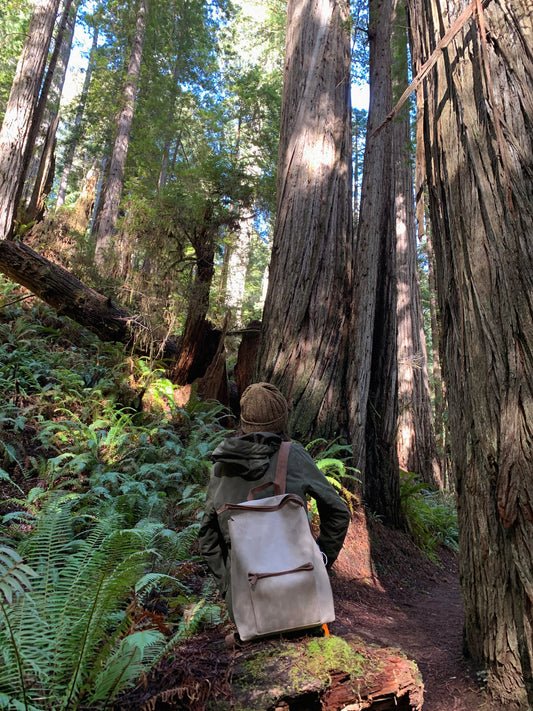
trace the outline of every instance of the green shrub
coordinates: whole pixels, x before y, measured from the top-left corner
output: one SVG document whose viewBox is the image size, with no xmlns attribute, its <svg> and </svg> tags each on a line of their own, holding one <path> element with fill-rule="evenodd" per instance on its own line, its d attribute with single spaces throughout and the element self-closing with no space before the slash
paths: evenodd
<svg viewBox="0 0 533 711">
<path fill-rule="evenodd" d="M 454 498 L 450 492 L 429 490 L 427 483 L 417 481 L 417 474 L 405 472 L 400 470 L 400 491 L 402 508 L 409 530 L 418 546 L 434 561 L 438 562 L 436 552 L 439 546 L 443 545 L 454 551 L 458 551 L 458 530 L 457 515 Z"/>
</svg>

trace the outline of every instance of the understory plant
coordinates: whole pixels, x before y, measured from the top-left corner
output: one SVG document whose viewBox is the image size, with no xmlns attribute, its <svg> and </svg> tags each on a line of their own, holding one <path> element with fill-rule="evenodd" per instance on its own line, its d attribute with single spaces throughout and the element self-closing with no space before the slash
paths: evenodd
<svg viewBox="0 0 533 711">
<path fill-rule="evenodd" d="M 139 526 L 134 529 L 121 529 L 116 520 L 97 521 L 81 535 L 77 529 L 86 528 L 74 511 L 74 499 L 57 497 L 48 502 L 41 514 L 34 532 L 21 547 L 24 556 L 4 546 L 0 550 L 0 707 L 33 710 L 93 708 L 105 709 L 117 695 L 132 685 L 151 668 L 201 620 L 214 611 L 201 600 L 191 602 L 188 590 L 176 577 L 148 571 L 152 564 L 154 551 L 149 546 L 158 538 L 152 526 Z M 166 634 L 150 624 L 150 616 L 138 615 L 139 609 L 145 610 L 153 590 L 162 586 L 171 589 L 189 609 L 188 619 L 181 614 L 174 625 L 168 624 Z M 184 546 L 180 554 L 189 554 Z"/>
<path fill-rule="evenodd" d="M 159 365 L 127 355 L 122 347 L 103 343 L 74 323 L 60 318 L 47 307 L 18 296 L 19 288 L 0 279 L 0 393 L 4 405 L 0 418 L 0 628 L 0 709 L 105 709 L 117 695 L 132 686 L 180 641 L 207 625 L 218 625 L 225 614 L 211 585 L 193 594 L 188 581 L 198 563 L 196 539 L 210 465 L 209 454 L 226 432 L 218 421 L 223 409 L 216 403 L 202 403 L 194 396 L 184 408 L 175 406 L 172 389 Z M 172 406 L 146 410 L 141 407 L 147 384 L 158 386 Z"/>
<path fill-rule="evenodd" d="M 352 512 L 359 501 L 359 497 L 353 492 L 361 482 L 356 476 L 357 470 L 348 464 L 352 457 L 351 447 L 336 440 L 329 442 L 322 438 L 317 438 L 306 445 L 305 449 L 311 453 L 318 468 L 323 472 L 327 479 L 343 498 Z M 313 517 L 319 516 L 315 500 L 310 501 L 310 510 Z"/>
<path fill-rule="evenodd" d="M 458 529 L 457 514 L 452 492 L 431 490 L 426 483 L 419 481 L 415 473 L 400 470 L 400 488 L 401 504 L 408 528 L 418 546 L 434 561 L 439 562 L 436 553 L 439 546 L 444 546 L 453 551 L 458 551 Z"/>
</svg>

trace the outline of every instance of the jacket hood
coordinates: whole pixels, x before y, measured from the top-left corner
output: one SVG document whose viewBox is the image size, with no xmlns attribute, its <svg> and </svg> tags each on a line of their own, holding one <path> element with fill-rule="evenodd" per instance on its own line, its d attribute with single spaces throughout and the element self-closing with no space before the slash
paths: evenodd
<svg viewBox="0 0 533 711">
<path fill-rule="evenodd" d="M 211 459 L 219 466 L 215 466 L 215 476 L 238 476 L 253 481 L 260 479 L 265 473 L 270 463 L 271 458 L 278 450 L 282 440 L 279 435 L 266 432 L 256 432 L 237 437 L 233 437 L 222 441 L 213 452 Z"/>
</svg>

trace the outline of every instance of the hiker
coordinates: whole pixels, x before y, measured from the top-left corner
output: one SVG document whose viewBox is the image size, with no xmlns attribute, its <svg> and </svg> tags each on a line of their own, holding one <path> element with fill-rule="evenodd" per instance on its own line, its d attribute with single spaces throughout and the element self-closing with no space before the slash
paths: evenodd
<svg viewBox="0 0 533 711">
<path fill-rule="evenodd" d="M 206 507 L 199 533 L 200 550 L 227 605 L 230 616 L 234 620 L 231 604 L 230 567 L 230 553 L 228 523 L 229 513 L 216 514 L 226 503 L 237 503 L 245 501 L 250 490 L 274 479 L 278 452 L 282 441 L 290 441 L 286 433 L 288 422 L 288 405 L 282 393 L 274 386 L 268 383 L 260 382 L 249 386 L 244 392 L 240 401 L 242 434 L 238 433 L 219 444 L 211 456 L 214 463 L 207 492 Z M 345 504 L 305 449 L 297 443 L 291 443 L 286 476 L 286 493 L 297 494 L 305 503 L 307 494 L 316 500 L 320 521 L 320 532 L 316 542 L 327 559 L 327 569 L 331 568 L 342 547 L 349 523 L 349 513 Z M 257 494 L 255 499 L 274 495 L 273 487 L 268 487 Z"/>
</svg>

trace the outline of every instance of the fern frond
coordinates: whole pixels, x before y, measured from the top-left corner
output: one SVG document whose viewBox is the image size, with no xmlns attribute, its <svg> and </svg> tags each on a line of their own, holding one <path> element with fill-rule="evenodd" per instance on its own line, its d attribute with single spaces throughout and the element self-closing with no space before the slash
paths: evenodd
<svg viewBox="0 0 533 711">
<path fill-rule="evenodd" d="M 34 577 L 38 574 L 24 563 L 20 555 L 13 549 L 6 546 L 0 545 L 0 593 L 9 605 L 12 602 L 14 593 L 22 593 L 26 589 L 31 589 L 31 584 L 29 578 Z"/>
<path fill-rule="evenodd" d="M 91 705 L 103 701 L 108 702 L 138 679 L 145 667 L 151 664 L 164 647 L 165 643 L 165 637 L 161 632 L 154 630 L 142 630 L 134 633 L 122 639 L 116 652 L 108 659 L 105 667 L 96 678 L 88 700 Z"/>
</svg>

